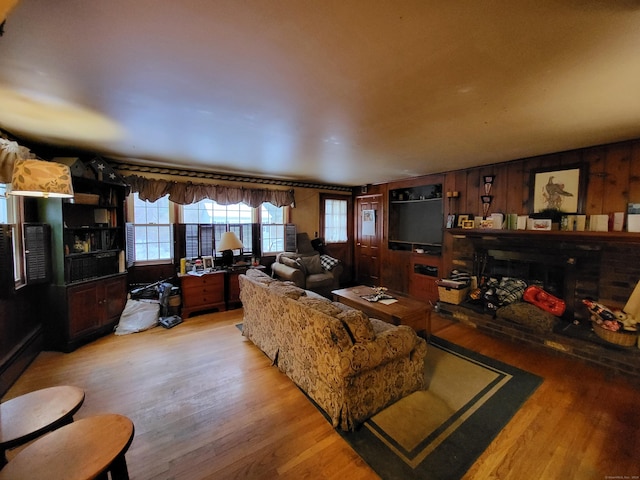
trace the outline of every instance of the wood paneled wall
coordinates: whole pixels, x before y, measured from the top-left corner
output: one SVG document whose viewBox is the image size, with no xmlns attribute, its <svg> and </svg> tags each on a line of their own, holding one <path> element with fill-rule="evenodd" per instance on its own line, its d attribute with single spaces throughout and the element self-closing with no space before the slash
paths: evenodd
<svg viewBox="0 0 640 480">
<path fill-rule="evenodd" d="M 587 182 L 584 207 L 584 215 L 606 214 L 618 211 L 626 211 L 628 202 L 640 203 L 640 140 L 625 142 L 564 152 L 446 173 L 443 191 L 460 191 L 460 197 L 445 203 L 445 215 L 451 213 L 472 213 L 476 215 L 482 215 L 482 204 L 480 196 L 484 194 L 482 176 L 494 174 L 495 178 L 491 193 L 493 198 L 491 213 L 513 213 L 525 215 L 530 213 L 530 182 L 531 172 L 540 168 L 553 168 L 579 164 L 585 165 L 587 169 Z"/>
<path fill-rule="evenodd" d="M 584 214 L 588 215 L 627 211 L 627 203 L 640 203 L 640 139 L 574 150 L 516 160 L 484 166 L 454 171 L 375 186 L 375 190 L 385 195 L 385 202 L 389 190 L 424 184 L 443 182 L 444 210 L 444 220 L 450 214 L 467 214 L 482 215 L 482 202 L 481 197 L 484 193 L 483 175 L 495 175 L 491 192 L 492 198 L 491 213 L 511 213 L 526 215 L 531 213 L 530 200 L 530 184 L 532 172 L 541 168 L 550 169 L 580 164 L 586 167 L 586 186 L 584 196 Z M 406 292 L 407 282 L 398 280 L 391 272 L 408 272 L 408 268 L 409 256 L 390 251 L 386 247 L 387 243 L 388 219 L 385 219 L 384 238 L 384 258 L 381 283 Z M 451 236 L 445 235 L 442 272 L 446 274 L 452 269 Z M 447 191 L 459 191 L 459 198 L 447 200 Z"/>
</svg>

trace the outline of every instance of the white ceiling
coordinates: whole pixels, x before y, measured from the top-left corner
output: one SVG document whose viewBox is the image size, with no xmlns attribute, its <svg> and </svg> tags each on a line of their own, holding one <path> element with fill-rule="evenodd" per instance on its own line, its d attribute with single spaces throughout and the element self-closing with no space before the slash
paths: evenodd
<svg viewBox="0 0 640 480">
<path fill-rule="evenodd" d="M 80 147 L 112 158 L 198 170 L 348 185 L 376 183 L 640 137 L 640 0 L 457 0 L 183 0 L 179 2 L 150 0 L 22 0 L 7 16 L 4 36 L 0 38 L 0 128 L 20 138 Z"/>
</svg>

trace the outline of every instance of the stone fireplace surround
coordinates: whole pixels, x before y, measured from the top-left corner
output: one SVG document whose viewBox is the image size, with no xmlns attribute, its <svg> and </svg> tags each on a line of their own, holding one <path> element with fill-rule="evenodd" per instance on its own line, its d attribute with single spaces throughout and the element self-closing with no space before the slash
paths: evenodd
<svg viewBox="0 0 640 480">
<path fill-rule="evenodd" d="M 529 284 L 536 284 L 566 301 L 567 309 L 554 331 L 542 334 L 528 327 L 483 313 L 467 305 L 454 305 L 438 302 L 439 313 L 472 326 L 492 335 L 542 346 L 608 368 L 613 372 L 626 374 L 640 378 L 640 350 L 636 347 L 621 347 L 602 340 L 592 331 L 588 311 L 582 303 L 583 298 L 590 297 L 612 307 L 623 308 L 640 277 L 640 237 L 628 233 L 562 232 L 485 231 L 452 229 L 450 241 L 453 268 L 463 269 L 477 275 L 509 276 L 523 279 Z"/>
</svg>

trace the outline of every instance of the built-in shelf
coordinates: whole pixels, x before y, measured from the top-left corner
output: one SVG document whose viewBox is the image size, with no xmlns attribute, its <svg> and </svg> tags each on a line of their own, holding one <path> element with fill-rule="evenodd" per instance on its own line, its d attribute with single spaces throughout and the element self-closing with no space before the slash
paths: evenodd
<svg viewBox="0 0 640 480">
<path fill-rule="evenodd" d="M 393 200 L 389 203 L 396 204 L 417 203 L 427 202 L 440 201 L 443 199 L 440 197 L 435 197 L 433 198 L 416 199 L 408 200 Z"/>
</svg>

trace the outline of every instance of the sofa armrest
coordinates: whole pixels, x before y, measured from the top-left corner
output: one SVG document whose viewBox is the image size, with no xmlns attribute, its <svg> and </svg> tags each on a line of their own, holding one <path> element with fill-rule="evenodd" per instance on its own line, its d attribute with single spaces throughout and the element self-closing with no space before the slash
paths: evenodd
<svg viewBox="0 0 640 480">
<path fill-rule="evenodd" d="M 290 267 L 281 263 L 276 262 L 271 265 L 272 272 L 279 280 L 284 281 L 291 281 L 297 286 L 301 288 L 305 288 L 306 284 L 306 280 L 304 272 L 301 270 L 296 268 Z"/>
<path fill-rule="evenodd" d="M 418 354 L 426 355 L 426 343 L 423 338 L 418 337 L 411 327 L 401 325 L 380 333 L 373 341 L 356 343 L 350 348 L 340 353 L 339 359 L 341 376 L 345 377 L 352 376 L 375 368 L 380 365 L 401 357 L 410 355 L 415 350 Z"/>
</svg>

